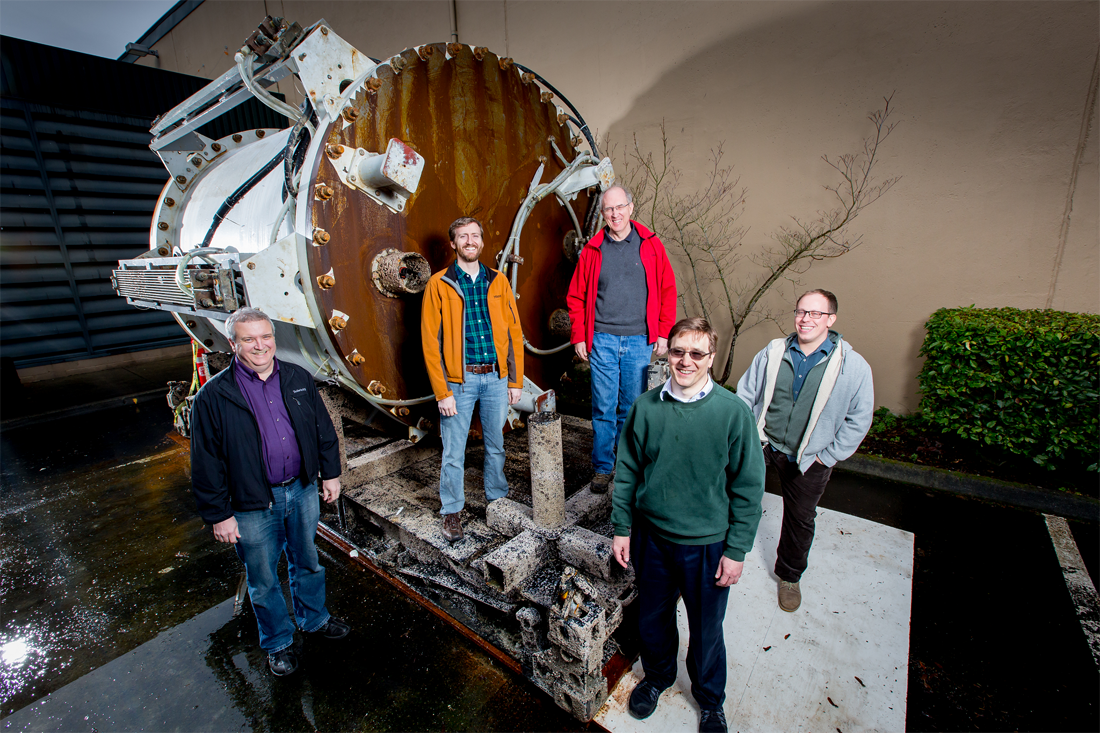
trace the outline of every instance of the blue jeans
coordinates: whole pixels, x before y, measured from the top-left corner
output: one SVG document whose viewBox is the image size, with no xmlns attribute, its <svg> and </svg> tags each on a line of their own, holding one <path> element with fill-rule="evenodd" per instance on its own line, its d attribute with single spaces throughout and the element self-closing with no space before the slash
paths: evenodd
<svg viewBox="0 0 1100 733">
<path fill-rule="evenodd" d="M 318 491 L 314 483 L 303 483 L 300 479 L 287 486 L 272 488 L 274 500 L 268 509 L 235 513 L 240 537 L 234 547 L 245 566 L 249 595 L 258 623 L 261 648 L 270 654 L 292 646 L 295 626 L 288 617 L 288 611 L 277 573 L 277 566 L 285 549 L 287 555 L 290 587 L 295 619 L 299 628 L 306 632 L 315 631 L 324 625 L 330 617 L 325 604 L 325 570 L 319 563 L 315 540 L 320 512 Z"/>
<path fill-rule="evenodd" d="M 505 459 L 503 430 L 508 408 L 508 382 L 495 373 L 477 374 L 467 372 L 465 384 L 448 382 L 448 387 L 453 393 L 456 404 L 456 415 L 440 417 L 440 423 L 443 451 L 440 481 L 441 515 L 456 513 L 464 508 L 464 464 L 466 444 L 475 404 L 480 403 L 480 416 L 484 441 L 484 456 L 483 471 L 485 496 L 490 501 L 504 497 L 508 492 L 508 485 L 503 472 Z"/>
<path fill-rule="evenodd" d="M 592 457 L 593 466 L 596 473 L 611 474 L 614 468 L 615 453 L 624 422 L 630 407 L 641 394 L 646 381 L 646 372 L 652 353 L 652 348 L 645 335 L 619 336 L 596 331 L 593 337 L 592 349 L 589 355 L 592 399 L 592 422 L 594 434 Z"/>
</svg>

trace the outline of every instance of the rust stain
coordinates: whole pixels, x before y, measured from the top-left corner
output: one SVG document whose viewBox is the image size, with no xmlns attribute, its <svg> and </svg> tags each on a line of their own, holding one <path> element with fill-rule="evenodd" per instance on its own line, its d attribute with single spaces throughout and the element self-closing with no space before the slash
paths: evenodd
<svg viewBox="0 0 1100 733">
<path fill-rule="evenodd" d="M 559 126 L 554 106 L 543 104 L 539 90 L 485 49 L 480 56 L 464 44 L 449 50 L 443 43 L 404 51 L 399 57 L 407 64 L 399 76 L 385 63 L 351 103 L 359 114 L 351 125 L 335 124 L 320 132 L 327 145 L 358 148 L 381 153 L 392 138 L 404 143 L 406 162 L 416 153 L 426 160 L 418 188 L 401 213 L 393 213 L 340 182 L 330 162 L 320 155 L 308 185 L 330 187 L 334 193 L 327 201 L 311 200 L 310 221 L 331 236 L 327 245 L 309 247 L 308 271 L 302 273 L 323 313 L 341 312 L 350 315 L 338 336 L 339 355 L 361 386 L 377 380 L 390 386 L 396 399 L 423 397 L 431 392 L 424 368 L 420 332 L 421 296 L 415 293 L 388 298 L 373 287 L 371 264 L 386 248 L 423 255 L 434 273 L 454 260 L 447 239 L 447 226 L 458 216 L 475 215 L 486 224 L 486 244 L 481 260 L 492 267 L 538 165 L 538 155 L 549 156 L 542 181 L 549 181 L 563 169 L 546 140 L 553 138 L 564 152 L 570 149 L 568 130 Z M 564 298 L 573 267 L 564 257 L 562 242 L 573 221 L 555 201 L 543 201 L 533 211 L 524 230 L 518 281 L 520 316 L 528 339 L 540 349 L 559 345 L 564 339 L 549 332 L 549 314 L 564 306 Z M 548 359 L 525 354 L 526 374 L 544 387 L 566 368 L 570 354 L 567 350 Z M 401 420 L 411 425 L 437 414 L 433 405 L 413 407 Z M 330 271 L 340 286 L 322 291 L 316 278 Z M 584 193 L 571 206 L 582 221 L 588 198 Z M 346 359 L 356 349 L 364 362 L 356 365 Z"/>
</svg>

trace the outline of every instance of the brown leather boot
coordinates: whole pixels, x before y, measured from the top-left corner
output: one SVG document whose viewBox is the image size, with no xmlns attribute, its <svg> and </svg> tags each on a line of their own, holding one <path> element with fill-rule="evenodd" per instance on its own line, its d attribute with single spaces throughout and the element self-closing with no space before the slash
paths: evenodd
<svg viewBox="0 0 1100 733">
<path fill-rule="evenodd" d="M 459 518 L 458 513 L 444 515 L 443 520 L 443 526 L 442 533 L 445 539 L 452 543 L 462 539 L 464 535 Z"/>
</svg>

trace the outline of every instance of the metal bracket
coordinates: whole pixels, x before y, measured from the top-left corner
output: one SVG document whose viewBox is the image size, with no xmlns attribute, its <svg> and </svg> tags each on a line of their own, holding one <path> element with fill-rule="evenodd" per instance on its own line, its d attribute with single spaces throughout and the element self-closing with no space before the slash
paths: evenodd
<svg viewBox="0 0 1100 733">
<path fill-rule="evenodd" d="M 395 138 L 390 140 L 384 154 L 373 153 L 364 149 L 330 145 L 327 156 L 341 181 L 346 185 L 360 191 L 395 213 L 400 213 L 417 188 L 426 161 L 408 145 Z"/>
<path fill-rule="evenodd" d="M 615 176 L 610 158 L 605 157 L 595 166 L 586 166 L 582 167 L 565 180 L 556 191 L 558 195 L 567 200 L 573 200 L 579 192 L 598 185 L 601 191 L 605 191 L 614 184 Z"/>
</svg>

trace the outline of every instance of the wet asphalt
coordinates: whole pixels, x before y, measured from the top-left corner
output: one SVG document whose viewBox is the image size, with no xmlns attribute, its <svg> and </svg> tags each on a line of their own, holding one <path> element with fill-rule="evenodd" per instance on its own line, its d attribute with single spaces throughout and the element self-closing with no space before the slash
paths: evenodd
<svg viewBox="0 0 1100 733">
<path fill-rule="evenodd" d="M 353 624 L 352 636 L 340 643 L 301 642 L 302 668 L 292 678 L 276 679 L 268 673 L 250 610 L 234 618 L 231 599 L 241 568 L 232 548 L 218 544 L 195 514 L 190 494 L 187 444 L 174 436 L 162 399 L 117 400 L 90 412 L 26 419 L 51 407 L 45 396 L 34 408 L 6 409 L 0 428 L 0 730 L 574 730 L 583 728 L 541 692 L 406 596 L 321 544 L 331 610 Z M 907 730 L 1100 730 L 1100 677 L 1077 619 L 1041 514 L 910 486 L 836 471 L 822 505 L 913 532 L 916 538 L 907 712 Z M 1100 548 L 1096 523 L 1069 522 L 1095 585 Z M 116 387 L 82 391 L 62 383 L 58 392 L 113 397 L 145 387 L 115 378 Z M 806 580 L 828 572 L 828 559 L 811 556 Z"/>
</svg>

